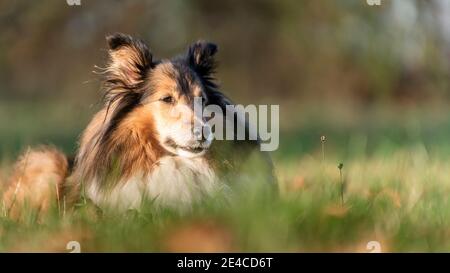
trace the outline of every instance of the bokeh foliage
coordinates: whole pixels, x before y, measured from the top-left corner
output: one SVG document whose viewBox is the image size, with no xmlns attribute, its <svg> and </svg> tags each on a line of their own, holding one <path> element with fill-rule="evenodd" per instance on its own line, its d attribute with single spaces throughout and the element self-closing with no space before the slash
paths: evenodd
<svg viewBox="0 0 450 273">
<path fill-rule="evenodd" d="M 63 0 L 19 1 L 0 0 L 0 179 L 6 177 L 17 154 L 29 145 L 53 144 L 71 155 L 76 151 L 78 137 L 95 111 L 101 106 L 100 78 L 92 72 L 94 65 L 103 66 L 106 58 L 105 34 L 121 31 L 147 40 L 156 58 L 170 57 L 184 51 L 188 44 L 198 39 L 212 40 L 219 45 L 219 62 L 218 77 L 224 92 L 237 102 L 245 104 L 280 104 L 280 147 L 273 155 L 280 183 L 281 198 L 238 198 L 231 207 L 210 200 L 192 212 L 182 216 L 170 212 L 155 216 L 153 211 L 132 212 L 126 217 L 114 215 L 99 219 L 89 206 L 82 206 L 78 213 L 63 219 L 58 211 L 39 223 L 32 213 L 27 221 L 18 223 L 0 215 L 0 251 L 23 251 L 32 250 L 63 251 L 68 240 L 79 240 L 86 251 L 165 251 L 201 249 L 224 251 L 365 251 L 368 240 L 379 240 L 386 251 L 448 251 L 450 244 L 447 194 L 449 190 L 450 118 L 449 106 L 450 90 L 450 3 L 446 0 L 381 0 L 381 6 L 370 6 L 363 0 L 270 1 L 266 0 L 193 1 L 81 0 L 82 6 L 70 7 Z M 344 162 L 343 174 L 346 182 L 345 205 L 339 203 L 339 175 L 337 164 Z M 322 161 L 320 136 L 326 135 L 325 161 Z M 213 242 L 205 246 L 198 242 Z"/>
</svg>

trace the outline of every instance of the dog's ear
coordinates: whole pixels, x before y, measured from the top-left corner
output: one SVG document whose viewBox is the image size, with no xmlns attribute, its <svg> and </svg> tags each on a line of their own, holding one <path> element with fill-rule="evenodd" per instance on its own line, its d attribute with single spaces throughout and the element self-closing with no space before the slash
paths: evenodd
<svg viewBox="0 0 450 273">
<path fill-rule="evenodd" d="M 123 87 L 131 88 L 142 82 L 147 72 L 152 66 L 152 55 L 148 47 L 143 41 L 121 33 L 117 33 L 112 35 L 107 36 L 106 39 L 109 46 L 109 62 L 107 68 L 107 83 L 112 84 L 120 84 L 125 86 Z"/>
<path fill-rule="evenodd" d="M 107 108 L 105 118 L 105 128 L 100 139 L 103 141 L 109 136 L 111 131 L 115 130 L 120 120 L 138 104 L 142 96 L 141 87 L 144 82 L 147 73 L 152 67 L 152 56 L 150 51 L 144 42 L 124 34 L 118 33 L 106 37 L 109 47 L 109 61 L 104 72 L 105 75 L 104 86 L 105 91 L 104 98 Z"/>
<path fill-rule="evenodd" d="M 216 61 L 214 57 L 218 50 L 217 46 L 213 43 L 208 42 L 204 41 L 198 41 L 189 47 L 187 55 L 187 59 L 189 64 L 199 75 L 207 80 L 212 79 L 212 75 L 215 71 L 216 65 Z"/>
</svg>

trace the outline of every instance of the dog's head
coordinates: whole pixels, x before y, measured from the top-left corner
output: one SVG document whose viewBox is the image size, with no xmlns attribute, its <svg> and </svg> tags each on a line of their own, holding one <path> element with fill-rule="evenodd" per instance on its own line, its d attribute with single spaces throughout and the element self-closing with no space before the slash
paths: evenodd
<svg viewBox="0 0 450 273">
<path fill-rule="evenodd" d="M 212 138 L 211 130 L 199 111 L 194 111 L 194 103 L 206 105 L 210 97 L 207 92 L 212 92 L 216 87 L 213 76 L 215 65 L 214 55 L 217 51 L 217 46 L 211 43 L 200 41 L 191 45 L 185 54 L 172 59 L 154 60 L 150 51 L 146 44 L 142 41 L 123 34 L 117 34 L 107 37 L 109 48 L 109 63 L 105 70 L 106 77 L 105 84 L 106 91 L 105 95 L 108 119 L 103 134 L 102 138 L 113 138 L 115 130 L 129 130 L 131 138 L 136 131 L 140 138 L 147 136 L 143 141 L 156 141 L 162 151 L 183 156 L 191 157 L 201 155 L 209 148 Z"/>
</svg>

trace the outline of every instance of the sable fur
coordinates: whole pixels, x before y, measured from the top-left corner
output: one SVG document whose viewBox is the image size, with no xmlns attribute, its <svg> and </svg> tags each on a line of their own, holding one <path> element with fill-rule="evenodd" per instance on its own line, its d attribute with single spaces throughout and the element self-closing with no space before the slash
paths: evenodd
<svg viewBox="0 0 450 273">
<path fill-rule="evenodd" d="M 223 109 L 232 102 L 219 91 L 214 75 L 217 64 L 214 57 L 218 46 L 201 40 L 191 45 L 184 54 L 169 60 L 155 60 L 150 50 L 143 41 L 124 34 L 115 34 L 107 37 L 109 61 L 103 71 L 104 106 L 93 118 L 81 136 L 72 172 L 69 177 L 67 169 L 67 159 L 59 152 L 53 149 L 41 149 L 28 153 L 28 163 L 22 158 L 12 179 L 13 183 L 5 195 L 5 200 L 10 201 L 14 192 L 14 187 L 20 179 L 23 186 L 18 195 L 19 200 L 29 196 L 34 204 L 45 208 L 53 195 L 48 191 L 43 190 L 36 196 L 28 195 L 41 183 L 36 181 L 42 177 L 53 178 L 53 184 L 69 204 L 77 201 L 81 193 L 87 189 L 90 198 L 99 203 L 113 203 L 123 199 L 127 205 L 137 206 L 140 190 L 148 197 L 159 198 L 164 206 L 181 200 L 187 205 L 204 193 L 209 194 L 216 188 L 228 187 L 219 180 L 225 161 L 227 166 L 231 164 L 233 170 L 237 170 L 248 154 L 258 148 L 258 141 L 240 142 L 231 142 L 231 149 L 218 149 L 220 143 L 216 144 L 204 155 L 194 159 L 190 159 L 174 154 L 166 147 L 173 145 L 173 139 L 162 140 L 163 134 L 174 134 L 178 138 L 177 132 L 164 131 L 165 124 L 176 126 L 180 117 L 171 117 L 167 115 L 170 103 L 164 101 L 166 94 L 178 103 L 190 106 L 194 97 L 203 97 L 207 104 L 217 104 Z M 37 167 L 40 161 L 46 162 L 42 168 Z M 267 161 L 267 169 L 272 170 L 271 162 Z M 23 177 L 19 179 L 21 165 Z M 193 184 L 186 188 L 189 183 Z"/>
<path fill-rule="evenodd" d="M 63 201 L 61 197 L 62 185 L 68 173 L 68 163 L 64 154 L 52 147 L 43 146 L 35 149 L 28 149 L 19 159 L 14 168 L 14 172 L 9 181 L 9 186 L 7 190 L 3 195 L 4 207 L 5 212 L 11 217 L 16 218 L 20 217 L 22 207 L 27 206 L 32 207 L 42 211 L 46 211 L 50 205 L 55 200 L 62 205 Z"/>
</svg>

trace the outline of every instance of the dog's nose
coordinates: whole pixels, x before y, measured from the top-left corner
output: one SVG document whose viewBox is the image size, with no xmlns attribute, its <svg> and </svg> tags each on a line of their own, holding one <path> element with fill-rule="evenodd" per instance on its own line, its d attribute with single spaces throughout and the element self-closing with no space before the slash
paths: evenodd
<svg viewBox="0 0 450 273">
<path fill-rule="evenodd" d="M 202 139 L 203 135 L 202 137 L 203 133 L 202 135 L 202 127 L 198 127 L 193 129 L 193 133 L 194 137 L 198 140 Z"/>
<path fill-rule="evenodd" d="M 211 133 L 211 128 L 210 126 L 206 124 L 207 125 L 196 127 L 193 129 L 193 133 L 194 137 L 198 140 L 207 140 L 209 137 Z"/>
</svg>

